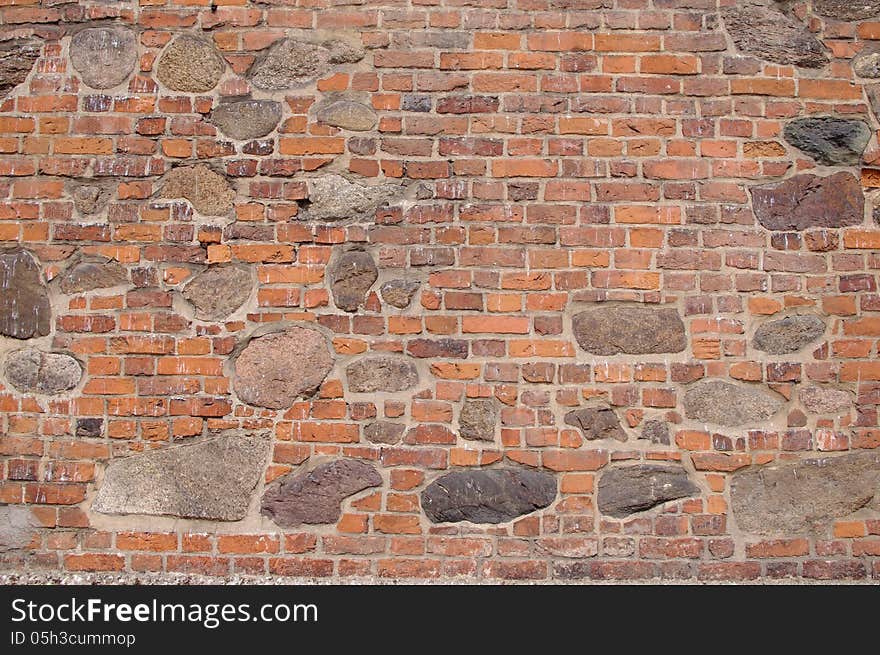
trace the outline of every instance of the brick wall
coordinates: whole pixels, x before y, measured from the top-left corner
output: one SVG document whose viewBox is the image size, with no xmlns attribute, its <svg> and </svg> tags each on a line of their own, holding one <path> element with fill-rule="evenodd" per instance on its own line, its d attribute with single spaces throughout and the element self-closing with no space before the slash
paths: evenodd
<svg viewBox="0 0 880 655">
<path fill-rule="evenodd" d="M 880 178 L 874 109 L 880 110 L 880 2 L 683 0 L 419 0 L 414 2 L 291 0 L 142 0 L 138 2 L 20 0 L 0 6 L 0 374 L 0 570 L 452 579 L 860 579 L 880 576 L 880 375 L 879 214 L 873 209 Z"/>
</svg>

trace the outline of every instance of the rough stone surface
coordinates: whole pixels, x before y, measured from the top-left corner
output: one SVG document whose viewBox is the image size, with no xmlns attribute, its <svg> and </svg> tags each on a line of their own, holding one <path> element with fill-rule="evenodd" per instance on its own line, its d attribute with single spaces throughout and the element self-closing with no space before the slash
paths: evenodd
<svg viewBox="0 0 880 655">
<path fill-rule="evenodd" d="M 92 507 L 94 511 L 107 514 L 167 515 L 186 518 L 234 521 L 244 518 L 254 491 L 262 475 L 272 439 L 266 434 L 226 435 L 192 444 L 170 447 L 112 460 L 108 466 Z"/>
<path fill-rule="evenodd" d="M 255 62 L 250 71 L 250 82 L 257 88 L 267 90 L 280 90 L 305 86 L 331 70 L 334 65 L 357 62 L 364 57 L 364 51 L 360 48 L 339 40 L 312 41 L 301 38 L 291 37 L 277 42 L 271 46 L 262 58 Z"/>
<path fill-rule="evenodd" d="M 338 256 L 329 267 L 327 273 L 334 302 L 337 308 L 349 312 L 356 312 L 364 303 L 371 287 L 378 277 L 378 270 L 372 257 L 369 253 L 361 251 L 349 251 Z"/>
<path fill-rule="evenodd" d="M 245 99 L 222 103 L 211 112 L 210 118 L 212 123 L 217 126 L 226 137 L 238 140 L 250 140 L 266 136 L 274 130 L 282 118 L 282 107 L 280 101 Z"/>
<path fill-rule="evenodd" d="M 99 289 L 103 289 L 128 284 L 129 280 L 126 269 L 118 263 L 113 261 L 100 262 L 96 261 L 81 261 L 69 269 L 61 276 L 60 285 L 62 292 L 66 294 L 77 294 Z"/>
<path fill-rule="evenodd" d="M 30 508 L 24 506 L 2 505 L 0 509 L 0 552 L 23 549 L 30 544 L 38 526 Z"/>
<path fill-rule="evenodd" d="M 648 510 L 669 501 L 690 497 L 699 494 L 700 490 L 688 477 L 687 471 L 679 465 L 641 464 L 607 469 L 601 476 L 598 483 L 597 498 L 598 508 L 603 514 L 617 518 L 624 518 L 632 514 Z"/>
<path fill-rule="evenodd" d="M 810 343 L 815 341 L 823 335 L 826 327 L 822 319 L 814 315 L 798 315 L 768 322 L 759 326 L 754 335 L 753 344 L 755 349 L 771 354 L 789 354 L 797 352 Z"/>
<path fill-rule="evenodd" d="M 465 400 L 459 415 L 459 435 L 466 440 L 494 441 L 497 426 L 499 422 L 499 412 L 496 402 L 492 399 Z"/>
<path fill-rule="evenodd" d="M 751 188 L 754 210 L 760 224 L 770 230 L 804 230 L 810 228 L 836 228 L 861 224 L 863 220 L 865 200 L 859 180 L 849 172 L 842 171 L 826 177 L 809 174 L 801 174 L 780 182 Z"/>
<path fill-rule="evenodd" d="M 502 523 L 547 507 L 556 499 L 557 483 L 553 475 L 540 471 L 501 468 L 482 470 L 457 471 L 443 475 L 432 483 L 421 493 L 422 509 L 433 523 L 469 521 L 475 523 Z"/>
<path fill-rule="evenodd" d="M 78 361 L 70 355 L 59 353 L 48 353 L 29 348 L 10 353 L 6 358 L 5 371 L 7 380 L 18 390 L 27 393 L 55 394 L 72 389 L 79 383 L 82 375 L 82 368 Z"/>
<path fill-rule="evenodd" d="M 646 420 L 642 427 L 641 438 L 648 440 L 655 444 L 670 445 L 670 432 L 668 423 L 661 420 Z"/>
<path fill-rule="evenodd" d="M 0 250 L 0 334 L 19 339 L 26 339 L 49 334 L 51 327 L 51 310 L 47 290 L 44 284 L 39 266 L 30 253 L 23 249 L 16 247 L 10 249 Z"/>
<path fill-rule="evenodd" d="M 734 427 L 752 424 L 759 424 L 772 416 L 782 408 L 782 402 L 778 397 L 758 388 L 717 380 L 707 380 L 696 384 L 686 391 L 683 402 L 686 416 L 690 419 L 728 427 Z"/>
<path fill-rule="evenodd" d="M 676 353 L 685 350 L 687 343 L 684 324 L 677 309 L 634 306 L 607 306 L 589 310 L 574 315 L 572 322 L 574 335 L 580 347 L 587 352 L 598 355 L 665 353 Z"/>
<path fill-rule="evenodd" d="M 406 309 L 410 304 L 413 297 L 421 285 L 418 281 L 401 279 L 395 279 L 387 282 L 381 285 L 380 292 L 382 299 L 387 303 L 399 309 Z"/>
<path fill-rule="evenodd" d="M 814 414 L 825 415 L 836 415 L 847 414 L 852 408 L 852 396 L 846 391 L 838 389 L 813 385 L 800 390 L 798 396 L 801 403 L 807 411 Z"/>
<path fill-rule="evenodd" d="M 273 409 L 283 409 L 291 406 L 296 399 L 315 390 L 324 380 L 333 366 L 333 357 L 323 333 L 311 328 L 295 326 L 282 331 L 253 338 L 237 357 L 235 364 L 234 387 L 240 400 L 251 405 Z"/>
<path fill-rule="evenodd" d="M 743 3 L 738 6 L 725 8 L 722 12 L 726 28 L 738 50 L 745 54 L 778 64 L 791 65 L 807 68 L 820 68 L 830 62 L 822 43 L 801 24 L 792 18 L 768 6 L 762 6 L 757 3 Z"/>
<path fill-rule="evenodd" d="M 594 440 L 610 438 L 622 442 L 627 441 L 627 435 L 620 423 L 618 416 L 612 408 L 607 406 L 597 406 L 582 408 L 568 412 L 564 418 L 565 424 L 578 428 L 586 440 Z"/>
<path fill-rule="evenodd" d="M 875 79 L 880 77 L 880 50 L 868 47 L 862 50 L 853 61 L 853 69 L 856 75 L 863 78 Z"/>
<path fill-rule="evenodd" d="M 861 20 L 871 18 L 880 18 L 880 1 L 876 0 L 812 0 L 813 11 L 819 15 L 843 21 Z"/>
<path fill-rule="evenodd" d="M 369 488 L 382 486 L 382 478 L 374 467 L 365 461 L 352 459 L 341 459 L 320 465 L 310 472 L 285 476 L 280 483 L 266 491 L 262 500 L 262 514 L 269 517 L 281 527 L 295 527 L 302 524 L 324 524 L 335 523 L 340 518 L 342 501 L 346 498 Z"/>
<path fill-rule="evenodd" d="M 388 421 L 377 421 L 367 425 L 364 429 L 364 436 L 369 442 L 390 445 L 396 444 L 400 442 L 406 429 L 405 425 Z"/>
<path fill-rule="evenodd" d="M 105 89 L 114 87 L 125 81 L 134 69 L 138 59 L 137 39 L 131 29 L 98 27 L 82 30 L 73 36 L 70 43 L 70 58 L 72 65 L 86 85 L 95 89 Z"/>
<path fill-rule="evenodd" d="M 166 199 L 187 199 L 198 213 L 210 216 L 222 216 L 228 214 L 232 208 L 235 192 L 231 187 L 227 179 L 202 163 L 192 166 L 177 167 L 167 174 L 159 197 Z"/>
<path fill-rule="evenodd" d="M 338 100 L 318 109 L 316 116 L 317 122 L 352 131 L 369 131 L 375 127 L 378 119 L 374 110 L 369 106 L 356 102 L 345 100 Z"/>
<path fill-rule="evenodd" d="M 71 194 L 76 210 L 82 214 L 87 215 L 92 215 L 103 209 L 108 203 L 110 194 L 105 187 L 98 185 L 93 185 L 85 184 L 76 186 L 72 189 Z"/>
<path fill-rule="evenodd" d="M 194 306 L 197 319 L 205 320 L 218 320 L 226 318 L 240 308 L 250 296 L 253 286 L 252 274 L 248 269 L 240 266 L 220 266 L 209 268 L 196 275 L 184 288 L 182 292 L 183 297 Z"/>
<path fill-rule="evenodd" d="M 880 453 L 864 452 L 816 459 L 807 459 L 773 464 L 741 470 L 733 475 L 730 485 L 730 493 L 733 515 L 740 530 L 751 534 L 770 535 L 792 535 L 829 530 L 834 520 L 849 515 L 870 503 L 877 495 L 880 484 Z"/>
<path fill-rule="evenodd" d="M 176 37 L 160 56 L 157 68 L 157 76 L 160 82 L 170 89 L 181 92 L 192 93 L 202 93 L 212 90 L 217 84 L 225 71 L 226 63 L 210 41 L 187 34 Z"/>
<path fill-rule="evenodd" d="M 855 165 L 859 163 L 873 132 L 866 123 L 860 120 L 851 120 L 827 117 L 795 119 L 786 126 L 784 132 L 785 139 L 792 145 L 808 154 L 820 164 L 827 165 Z"/>
<path fill-rule="evenodd" d="M 346 369 L 349 391 L 357 393 L 396 392 L 407 390 L 416 386 L 419 381 L 419 375 L 413 363 L 403 358 L 378 356 L 362 358 L 348 365 Z"/>
<path fill-rule="evenodd" d="M 26 80 L 40 54 L 41 42 L 35 39 L 21 38 L 7 41 L 0 43 L 0 99 L 4 98 L 17 86 Z"/>
<path fill-rule="evenodd" d="M 400 187 L 392 184 L 386 184 L 370 186 L 355 182 L 351 182 L 342 176 L 334 174 L 326 174 L 319 177 L 309 180 L 309 205 L 306 212 L 309 220 L 324 221 L 363 220 L 372 221 L 378 208 L 393 201 L 401 192 Z"/>
</svg>

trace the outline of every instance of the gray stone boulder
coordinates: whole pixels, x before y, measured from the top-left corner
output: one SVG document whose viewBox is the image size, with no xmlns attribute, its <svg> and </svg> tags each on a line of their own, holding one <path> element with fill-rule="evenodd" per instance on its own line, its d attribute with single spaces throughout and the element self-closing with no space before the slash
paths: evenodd
<svg viewBox="0 0 880 655">
<path fill-rule="evenodd" d="M 60 287 L 62 292 L 69 295 L 83 293 L 99 289 L 111 288 L 129 283 L 127 270 L 117 262 L 108 260 L 103 262 L 99 261 L 80 261 L 65 272 L 60 279 Z"/>
<path fill-rule="evenodd" d="M 317 122 L 351 131 L 370 131 L 376 126 L 378 119 L 376 112 L 370 106 L 348 100 L 339 100 L 319 107 L 315 114 Z"/>
<path fill-rule="evenodd" d="M 184 518 L 235 521 L 245 517 L 255 489 L 263 474 L 272 438 L 267 434 L 226 435 L 196 443 L 170 447 L 112 460 L 108 466 L 92 507 L 94 511 L 106 514 L 166 515 Z"/>
<path fill-rule="evenodd" d="M 805 409 L 811 413 L 821 415 L 840 415 L 849 413 L 852 409 L 853 399 L 849 392 L 835 388 L 813 385 L 799 390 L 798 398 Z"/>
<path fill-rule="evenodd" d="M 784 137 L 790 144 L 810 155 L 817 163 L 830 166 L 837 165 L 858 165 L 873 133 L 865 121 L 827 117 L 812 117 L 795 120 L 787 124 L 784 130 Z"/>
<path fill-rule="evenodd" d="M 741 2 L 734 6 L 722 9 L 724 24 L 737 49 L 744 54 L 782 65 L 792 65 L 807 68 L 821 68 L 829 62 L 824 46 L 803 24 L 777 10 L 766 2 Z"/>
<path fill-rule="evenodd" d="M 494 441 L 499 418 L 498 406 L 495 400 L 489 399 L 465 400 L 459 414 L 459 435 L 465 440 Z"/>
<path fill-rule="evenodd" d="M 254 285 L 251 270 L 241 266 L 219 266 L 209 268 L 196 275 L 183 289 L 182 295 L 195 309 L 196 317 L 201 320 L 223 320 L 240 308 L 250 296 Z"/>
<path fill-rule="evenodd" d="M 396 200 L 402 192 L 401 186 L 391 184 L 369 185 L 351 181 L 337 174 L 326 174 L 308 181 L 309 203 L 305 213 L 308 220 L 333 222 L 349 220 L 372 221 L 378 208 Z"/>
<path fill-rule="evenodd" d="M 211 112 L 210 119 L 226 137 L 237 140 L 249 140 L 264 137 L 274 130 L 282 118 L 282 107 L 280 102 L 271 100 L 240 99 L 221 103 L 218 107 Z"/>
<path fill-rule="evenodd" d="M 188 34 L 182 34 L 171 42 L 160 56 L 157 67 L 157 77 L 162 84 L 174 91 L 189 93 L 203 93 L 214 89 L 225 71 L 226 63 L 210 41 Z"/>
<path fill-rule="evenodd" d="M 349 391 L 356 393 L 397 392 L 413 389 L 419 382 L 418 371 L 413 363 L 403 358 L 386 356 L 372 356 L 362 358 L 346 366 L 346 374 Z"/>
<path fill-rule="evenodd" d="M 669 445 L 671 442 L 669 424 L 665 421 L 653 419 L 644 422 L 642 429 L 640 438 L 651 441 L 654 444 Z"/>
<path fill-rule="evenodd" d="M 6 378 L 13 387 L 24 393 L 57 394 L 74 388 L 79 382 L 82 376 L 82 367 L 76 359 L 69 355 L 61 353 L 47 353 L 32 348 L 28 348 L 10 353 L 6 358 L 5 369 Z"/>
<path fill-rule="evenodd" d="M 575 338 L 579 346 L 588 353 L 599 355 L 675 353 L 684 351 L 688 345 L 684 324 L 677 309 L 636 305 L 609 305 L 581 312 L 573 316 L 572 325 Z"/>
<path fill-rule="evenodd" d="M 582 408 L 568 412 L 564 418 L 565 424 L 578 428 L 586 440 L 596 440 L 610 438 L 624 443 L 628 438 L 615 411 L 610 406 L 595 406 Z"/>
<path fill-rule="evenodd" d="M 557 493 L 557 483 L 554 476 L 546 472 L 521 469 L 500 468 L 480 470 L 457 471 L 443 475 L 430 484 L 421 494 L 422 509 L 432 523 L 469 521 L 475 523 L 499 524 L 547 507 L 555 500 Z"/>
<path fill-rule="evenodd" d="M 321 40 L 320 35 L 304 35 L 293 36 L 276 42 L 252 65 L 249 74 L 250 80 L 254 87 L 265 90 L 279 90 L 296 88 L 308 85 L 327 73 L 335 66 L 360 61 L 364 56 L 364 51 L 361 47 L 342 40 L 330 38 Z"/>
<path fill-rule="evenodd" d="M 690 480 L 686 471 L 681 465 L 649 464 L 608 468 L 600 477 L 597 492 L 597 503 L 599 509 L 603 514 L 617 518 L 624 518 L 632 514 L 648 510 L 669 501 L 695 496 L 700 493 L 699 487 Z"/>
<path fill-rule="evenodd" d="M 728 427 L 735 427 L 747 425 L 759 425 L 778 412 L 783 406 L 780 397 L 755 387 L 718 380 L 708 380 L 695 384 L 686 391 L 683 403 L 686 417 L 693 420 Z"/>
<path fill-rule="evenodd" d="M 374 466 L 362 460 L 350 459 L 341 459 L 323 464 L 306 473 L 289 474 L 265 492 L 262 501 L 262 514 L 269 517 L 281 527 L 294 527 L 304 524 L 328 524 L 337 522 L 341 515 L 341 504 L 344 499 L 367 489 L 382 486 L 382 478 Z"/>
<path fill-rule="evenodd" d="M 756 330 L 753 341 L 754 348 L 767 353 L 777 355 L 794 353 L 820 338 L 824 334 L 826 326 L 822 319 L 814 315 L 797 315 L 764 323 Z"/>
<path fill-rule="evenodd" d="M 126 80 L 133 71 L 138 60 L 138 51 L 137 38 L 130 29 L 118 27 L 97 27 L 85 29 L 77 33 L 71 38 L 69 50 L 71 63 L 85 84 L 93 89 L 107 89 L 117 86 Z"/>
<path fill-rule="evenodd" d="M 232 210 L 235 193 L 225 176 L 218 174 L 204 164 L 197 164 L 193 166 L 185 166 L 174 168 L 166 176 L 159 197 L 165 199 L 186 199 L 199 214 L 211 216 L 225 216 Z"/>
<path fill-rule="evenodd" d="M 48 294 L 39 266 L 30 253 L 22 248 L 16 247 L 8 249 L 0 250 L 0 334 L 19 339 L 28 339 L 49 334 L 51 327 L 51 309 Z"/>
<path fill-rule="evenodd" d="M 365 303 L 369 290 L 378 278 L 378 270 L 372 256 L 368 252 L 358 251 L 350 251 L 341 254 L 335 258 L 328 268 L 327 275 L 329 280 L 331 293 L 336 307 L 347 312 L 356 312 Z"/>
<path fill-rule="evenodd" d="M 801 174 L 777 183 L 751 187 L 754 212 L 761 225 L 770 230 L 788 231 L 815 228 L 837 228 L 862 224 L 864 217 L 865 198 L 859 180 L 850 172 L 842 171 L 826 177 L 821 177 L 811 174 Z"/>
</svg>

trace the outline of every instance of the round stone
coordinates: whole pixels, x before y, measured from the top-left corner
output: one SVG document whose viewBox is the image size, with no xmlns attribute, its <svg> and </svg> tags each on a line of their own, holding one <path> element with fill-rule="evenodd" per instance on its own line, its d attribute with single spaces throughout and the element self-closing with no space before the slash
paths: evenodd
<svg viewBox="0 0 880 655">
<path fill-rule="evenodd" d="M 251 405 L 273 409 L 283 409 L 291 406 L 296 399 L 313 391 L 323 382 L 333 366 L 333 357 L 323 334 L 316 329 L 295 326 L 284 331 L 253 338 L 241 352 L 235 363 L 234 388 L 240 400 Z"/>
<path fill-rule="evenodd" d="M 82 369 L 78 361 L 69 355 L 58 353 L 47 353 L 34 349 L 28 348 L 11 353 L 6 360 L 5 372 L 7 379 L 17 390 L 27 393 L 56 394 L 73 388 L 81 381 Z"/>
<path fill-rule="evenodd" d="M 223 134 L 229 138 L 237 140 L 248 140 L 260 138 L 272 132 L 281 120 L 282 114 L 281 103 L 276 101 L 247 99 L 220 104 L 211 114 L 211 122 L 218 127 Z"/>
<path fill-rule="evenodd" d="M 114 87 L 122 83 L 134 70 L 138 57 L 137 41 L 133 31 L 122 28 L 102 28 L 85 29 L 73 36 L 70 45 L 70 59 L 73 66 L 85 84 L 96 89 L 105 89 Z"/>
<path fill-rule="evenodd" d="M 319 109 L 316 114 L 318 122 L 324 124 L 352 131 L 366 131 L 371 130 L 375 127 L 378 117 L 371 107 L 353 101 L 339 100 Z"/>
<path fill-rule="evenodd" d="M 161 55 L 157 69 L 157 75 L 160 82 L 170 89 L 181 92 L 200 93 L 209 91 L 217 85 L 225 70 L 225 62 L 210 42 L 190 35 L 181 35 L 174 40 Z"/>
</svg>

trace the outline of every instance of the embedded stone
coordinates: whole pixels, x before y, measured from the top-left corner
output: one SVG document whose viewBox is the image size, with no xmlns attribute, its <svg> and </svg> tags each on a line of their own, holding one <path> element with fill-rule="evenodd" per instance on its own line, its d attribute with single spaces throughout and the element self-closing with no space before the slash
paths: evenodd
<svg viewBox="0 0 880 655">
<path fill-rule="evenodd" d="M 728 427 L 733 427 L 760 423 L 771 417 L 781 409 L 783 403 L 780 399 L 758 388 L 716 380 L 708 380 L 697 384 L 686 391 L 683 402 L 686 416 L 691 419 Z"/>
<path fill-rule="evenodd" d="M 347 365 L 346 374 L 350 391 L 356 393 L 397 392 L 411 389 L 419 383 L 419 376 L 416 368 L 412 362 L 401 358 L 391 357 L 365 357 Z"/>
<path fill-rule="evenodd" d="M 699 487 L 688 478 L 687 471 L 679 465 L 643 464 L 639 465 L 609 468 L 600 476 L 597 493 L 597 502 L 599 510 L 604 514 L 616 518 L 624 518 L 638 512 L 646 511 L 666 502 L 694 496 L 700 493 Z"/>
<path fill-rule="evenodd" d="M 219 266 L 209 268 L 196 275 L 183 289 L 182 295 L 195 309 L 195 316 L 201 320 L 217 320 L 224 319 L 240 308 L 250 296 L 253 286 L 252 274 L 248 269 L 240 266 Z"/>
<path fill-rule="evenodd" d="M 770 230 L 803 230 L 811 228 L 836 228 L 861 224 L 864 217 L 865 200 L 860 182 L 851 172 L 842 171 L 826 177 L 809 174 L 800 174 L 781 182 L 750 188 L 754 211 L 760 224 Z"/>
<path fill-rule="evenodd" d="M 6 377 L 10 384 L 18 390 L 26 393 L 55 394 L 72 389 L 78 384 L 82 376 L 82 368 L 79 362 L 70 355 L 59 353 L 46 353 L 36 349 L 28 348 L 11 353 L 6 359 L 5 370 Z"/>
<path fill-rule="evenodd" d="M 605 306 L 575 314 L 572 323 L 575 338 L 580 347 L 587 352 L 598 355 L 675 353 L 684 351 L 688 345 L 684 323 L 676 309 L 633 305 L 629 306 Z"/>
<path fill-rule="evenodd" d="M 860 77 L 873 79 L 880 78 L 880 51 L 873 48 L 866 48 L 860 52 L 853 61 L 853 69 L 856 75 Z"/>
<path fill-rule="evenodd" d="M 481 470 L 457 471 L 443 475 L 428 486 L 421 494 L 421 505 L 429 520 L 435 523 L 469 521 L 473 523 L 483 523 L 496 524 L 506 522 L 547 507 L 555 500 L 557 493 L 557 483 L 554 476 L 546 472 L 521 469 L 500 468 Z"/>
<path fill-rule="evenodd" d="M 368 185 L 357 182 L 351 182 L 342 176 L 334 174 L 326 174 L 308 181 L 309 201 L 306 213 L 309 220 L 333 222 L 352 219 L 373 220 L 377 209 L 393 201 L 401 192 L 400 187 L 394 184 Z"/>
<path fill-rule="evenodd" d="M 578 428 L 586 440 L 594 440 L 612 438 L 621 442 L 627 441 L 628 437 L 621 425 L 618 416 L 611 407 L 603 406 L 581 408 L 568 412 L 564 418 L 565 424 Z"/>
<path fill-rule="evenodd" d="M 880 1 L 876 0 L 813 0 L 812 5 L 814 12 L 820 15 L 842 21 L 847 21 L 862 20 L 870 18 L 880 17 Z"/>
<path fill-rule="evenodd" d="M 402 424 L 386 421 L 377 421 L 367 425 L 364 429 L 364 437 L 372 443 L 391 445 L 399 443 L 403 437 L 406 427 Z"/>
<path fill-rule="evenodd" d="M 337 522 L 341 515 L 341 505 L 344 499 L 369 488 L 381 486 L 382 478 L 376 469 L 365 461 L 353 459 L 341 459 L 318 466 L 313 470 L 303 474 L 290 474 L 281 479 L 280 483 L 267 490 L 262 499 L 262 514 L 269 517 L 281 527 L 294 527 L 304 524 L 328 524 Z"/>
<path fill-rule="evenodd" d="M 273 409 L 283 409 L 291 406 L 297 398 L 311 393 L 323 382 L 333 366 L 333 357 L 323 334 L 316 329 L 295 326 L 283 331 L 252 338 L 235 360 L 234 388 L 240 400 L 251 405 Z"/>
<path fill-rule="evenodd" d="M 17 86 L 26 80 L 40 55 L 41 43 L 38 39 L 20 38 L 0 43 L 0 99 L 4 98 Z"/>
<path fill-rule="evenodd" d="M 61 276 L 60 285 L 62 292 L 66 294 L 77 294 L 99 289 L 109 288 L 129 283 L 127 271 L 123 266 L 114 261 L 99 262 L 95 261 L 81 261 L 69 269 Z"/>
<path fill-rule="evenodd" d="M 212 90 L 217 84 L 225 71 L 226 63 L 210 41 L 187 34 L 183 34 L 174 39 L 161 55 L 157 67 L 157 76 L 160 82 L 170 89 L 181 92 L 192 93 L 202 93 Z"/>
<path fill-rule="evenodd" d="M 23 549 L 29 546 L 32 540 L 35 530 L 39 526 L 33 515 L 31 508 L 20 505 L 0 505 L 0 552 Z"/>
<path fill-rule="evenodd" d="M 825 165 L 855 165 L 859 163 L 873 132 L 865 122 L 858 120 L 849 120 L 830 117 L 801 118 L 791 122 L 784 129 L 785 139 L 794 146 L 810 155 L 817 163 Z"/>
<path fill-rule="evenodd" d="M 798 315 L 764 323 L 756 330 L 753 341 L 754 348 L 772 355 L 796 353 L 810 343 L 820 338 L 825 332 L 825 323 L 816 315 Z"/>
<path fill-rule="evenodd" d="M 307 85 L 331 70 L 334 65 L 357 62 L 364 57 L 363 49 L 343 41 L 331 39 L 322 42 L 309 40 L 305 37 L 301 38 L 292 37 L 275 42 L 268 50 L 250 69 L 250 82 L 257 88 L 267 90 L 279 90 L 299 87 Z"/>
<path fill-rule="evenodd" d="M 170 447 L 112 460 L 108 466 L 92 507 L 94 511 L 106 514 L 166 515 L 184 518 L 236 521 L 245 518 L 254 491 L 263 474 L 272 439 L 270 433 L 245 435 L 225 435 L 196 443 Z"/>
<path fill-rule="evenodd" d="M 465 440 L 494 441 L 496 428 L 499 422 L 499 412 L 496 401 L 488 399 L 481 399 L 477 400 L 465 400 L 459 415 L 459 435 Z"/>
<path fill-rule="evenodd" d="M 329 268 L 327 273 L 334 302 L 338 309 L 349 312 L 356 312 L 365 302 L 369 290 L 378 277 L 378 270 L 371 255 L 362 251 L 349 251 L 338 256 Z"/>
<path fill-rule="evenodd" d="M 655 444 L 670 445 L 670 432 L 668 423 L 661 420 L 649 420 L 644 422 L 642 427 L 641 438 L 648 440 Z"/>
<path fill-rule="evenodd" d="M 406 309 L 410 304 L 413 297 L 420 287 L 420 282 L 401 279 L 395 279 L 387 282 L 381 285 L 380 292 L 382 299 L 387 303 L 399 309 Z"/>
<path fill-rule="evenodd" d="M 735 45 L 740 52 L 774 63 L 809 68 L 820 68 L 828 63 L 829 59 L 821 42 L 801 23 L 773 8 L 755 3 L 750 3 L 722 9 L 725 25 Z"/>
<path fill-rule="evenodd" d="M 160 195 L 164 199 L 186 199 L 198 213 L 211 216 L 224 216 L 232 209 L 235 192 L 231 187 L 227 179 L 203 164 L 174 168 L 166 176 Z"/>
<path fill-rule="evenodd" d="M 75 436 L 79 438 L 100 438 L 103 433 L 103 427 L 104 421 L 100 418 L 82 418 L 76 420 Z"/>
<path fill-rule="evenodd" d="M 376 126 L 377 120 L 376 112 L 370 107 L 361 103 L 344 100 L 338 100 L 318 109 L 316 113 L 316 119 L 320 123 L 352 131 L 370 131 Z"/>
<path fill-rule="evenodd" d="M 210 121 L 219 128 L 223 134 L 229 138 L 237 140 L 249 140 L 264 137 L 274 130 L 282 118 L 282 107 L 280 101 L 245 99 L 222 103 L 210 113 Z"/>
<path fill-rule="evenodd" d="M 117 86 L 126 80 L 134 69 L 138 59 L 137 39 L 131 30 L 123 28 L 96 27 L 82 30 L 73 36 L 70 43 L 70 57 L 71 63 L 85 84 L 93 89 L 107 89 Z"/>
<path fill-rule="evenodd" d="M 92 215 L 103 209 L 108 203 L 110 194 L 105 187 L 97 185 L 78 185 L 71 190 L 71 194 L 76 210 L 82 214 L 87 215 Z"/>
<path fill-rule="evenodd" d="M 852 408 L 852 396 L 845 390 L 813 385 L 800 390 L 799 399 L 804 408 L 811 413 L 822 415 L 839 415 L 848 413 Z"/>
<path fill-rule="evenodd" d="M 28 339 L 49 334 L 51 327 L 51 309 L 47 290 L 43 281 L 39 266 L 30 253 L 22 248 L 15 247 L 10 249 L 0 250 L 0 334 L 19 339 Z"/>
<path fill-rule="evenodd" d="M 737 471 L 732 477 L 730 487 L 731 506 L 738 528 L 744 532 L 761 535 L 792 535 L 828 530 L 835 519 L 846 517 L 875 500 L 880 484 L 880 453 L 864 452 L 851 454 L 770 464 Z"/>
</svg>

